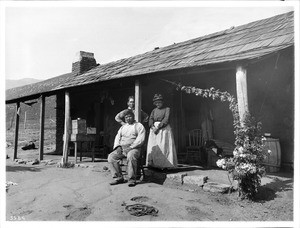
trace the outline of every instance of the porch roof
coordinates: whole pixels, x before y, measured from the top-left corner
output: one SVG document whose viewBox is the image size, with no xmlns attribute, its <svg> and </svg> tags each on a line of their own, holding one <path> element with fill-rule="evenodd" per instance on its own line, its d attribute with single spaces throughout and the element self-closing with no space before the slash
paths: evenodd
<svg viewBox="0 0 300 228">
<path fill-rule="evenodd" d="M 280 15 L 246 24 L 241 26 L 233 27 L 229 29 L 200 37 L 161 48 L 142 54 L 98 66 L 83 74 L 79 75 L 74 75 L 70 73 L 40 82 L 17 88 L 7 90 L 6 97 L 7 102 L 23 97 L 72 87 L 85 85 L 108 80 L 154 73 L 213 64 L 252 59 L 267 55 L 294 45 L 294 12 L 290 12 Z"/>
</svg>

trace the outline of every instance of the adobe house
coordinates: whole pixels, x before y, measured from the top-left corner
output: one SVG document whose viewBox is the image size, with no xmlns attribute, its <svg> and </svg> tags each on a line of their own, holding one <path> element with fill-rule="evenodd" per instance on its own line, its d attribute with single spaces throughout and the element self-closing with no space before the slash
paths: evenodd
<svg viewBox="0 0 300 228">
<path fill-rule="evenodd" d="M 234 140 L 232 121 L 232 114 L 228 108 L 228 104 L 199 97 L 176 90 L 176 83 L 204 89 L 213 87 L 223 91 L 227 91 L 237 97 L 240 114 L 248 110 L 254 116 L 263 123 L 263 132 L 271 133 L 272 137 L 279 139 L 281 148 L 281 168 L 292 167 L 294 158 L 294 13 L 290 12 L 269 18 L 257 21 L 183 42 L 160 48 L 132 57 L 101 65 L 96 63 L 93 53 L 79 52 L 77 59 L 72 65 L 72 72 L 37 83 L 6 91 L 6 104 L 16 103 L 17 110 L 20 106 L 20 102 L 41 98 L 40 133 L 40 142 L 43 142 L 45 97 L 56 95 L 56 118 L 57 122 L 56 137 L 56 151 L 62 154 L 67 150 L 69 144 L 62 141 L 64 133 L 68 133 L 70 119 L 82 118 L 87 120 L 87 126 L 96 127 L 98 139 L 100 132 L 104 133 L 106 146 L 110 148 L 119 126 L 114 119 L 115 115 L 126 107 L 128 95 L 134 95 L 136 104 L 136 119 L 140 121 L 140 108 L 150 114 L 153 108 L 152 99 L 154 93 L 161 92 L 165 98 L 165 102 L 172 110 L 171 123 L 175 138 L 178 153 L 184 153 L 186 146 L 186 136 L 191 129 L 201 129 L 204 120 L 210 120 L 212 127 L 212 137 L 233 144 Z M 43 143 L 40 149 L 40 159 L 43 159 Z M 17 123 L 15 145 L 18 139 L 18 125 Z M 18 115 L 16 119 L 18 124 Z"/>
</svg>

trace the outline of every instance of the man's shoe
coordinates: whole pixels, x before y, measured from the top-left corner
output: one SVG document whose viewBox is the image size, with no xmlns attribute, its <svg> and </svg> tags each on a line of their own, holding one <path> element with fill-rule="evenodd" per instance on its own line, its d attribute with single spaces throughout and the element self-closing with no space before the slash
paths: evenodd
<svg viewBox="0 0 300 228">
<path fill-rule="evenodd" d="M 129 181 L 128 185 L 129 187 L 133 187 L 136 186 L 136 182 L 134 181 Z"/>
<path fill-rule="evenodd" d="M 110 185 L 115 185 L 125 183 L 125 181 L 122 177 L 122 179 L 117 179 L 111 182 L 110 181 Z"/>
</svg>

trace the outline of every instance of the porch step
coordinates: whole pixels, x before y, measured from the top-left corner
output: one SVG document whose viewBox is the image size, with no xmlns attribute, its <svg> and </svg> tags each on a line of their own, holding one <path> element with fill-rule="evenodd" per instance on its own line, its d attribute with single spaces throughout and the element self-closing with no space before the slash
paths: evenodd
<svg viewBox="0 0 300 228">
<path fill-rule="evenodd" d="M 228 191 L 230 187 L 230 185 L 222 184 L 214 182 L 209 182 L 211 183 L 207 183 L 203 186 L 203 190 L 206 191 L 212 192 L 223 193 L 228 192 Z"/>
<path fill-rule="evenodd" d="M 207 181 L 208 180 L 208 176 L 196 175 L 188 176 L 188 175 L 184 177 L 183 182 L 185 184 L 191 184 L 196 185 L 200 187 L 203 187 Z"/>
<path fill-rule="evenodd" d="M 208 182 L 209 178 L 210 177 L 206 175 L 196 174 L 194 172 L 190 172 L 186 171 L 180 172 L 180 169 L 176 171 L 174 170 L 165 170 L 149 169 L 145 168 L 145 175 L 147 179 L 156 183 L 163 184 L 167 184 L 171 182 L 174 182 L 185 187 L 192 188 L 195 190 L 202 190 L 210 192 L 219 193 L 224 193 L 229 191 L 230 185 L 214 182 Z M 192 167 L 185 166 L 185 168 L 190 168 Z"/>
</svg>

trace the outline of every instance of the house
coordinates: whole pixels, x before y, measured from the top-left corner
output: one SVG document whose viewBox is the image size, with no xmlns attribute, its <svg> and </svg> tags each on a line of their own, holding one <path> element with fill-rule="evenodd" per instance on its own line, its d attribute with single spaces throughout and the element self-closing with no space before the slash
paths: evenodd
<svg viewBox="0 0 300 228">
<path fill-rule="evenodd" d="M 96 64 L 93 53 L 79 52 L 78 58 L 72 65 L 72 72 L 37 83 L 6 91 L 6 104 L 17 103 L 17 110 L 21 102 L 41 98 L 41 109 L 44 110 L 44 98 L 55 95 L 57 104 L 57 130 L 56 137 L 57 145 L 56 149 L 62 153 L 66 148 L 62 139 L 64 134 L 68 118 L 73 119 L 79 118 L 86 119 L 88 126 L 96 127 L 98 136 L 102 131 L 106 137 L 105 144 L 111 148 L 113 139 L 119 126 L 114 120 L 114 116 L 121 110 L 125 108 L 128 96 L 135 95 L 136 99 L 136 117 L 140 121 L 140 108 L 149 113 L 153 110 L 152 98 L 155 93 L 159 92 L 164 95 L 166 102 L 172 111 L 171 124 L 174 132 L 177 150 L 180 152 L 185 151 L 187 133 L 193 129 L 199 129 L 205 120 L 211 121 L 213 138 L 233 143 L 234 139 L 232 122 L 233 118 L 227 104 L 199 97 L 176 90 L 174 84 L 179 83 L 205 89 L 213 87 L 223 91 L 227 91 L 237 97 L 241 114 L 247 110 L 263 123 L 263 132 L 271 133 L 272 137 L 279 139 L 281 148 L 281 164 L 283 168 L 293 166 L 294 156 L 294 12 L 290 12 L 239 26 L 183 42 L 160 48 L 138 55 L 106 64 Z M 43 128 L 41 125 L 41 135 L 39 139 L 43 140 Z M 42 159 L 43 147 L 40 150 Z M 43 122 L 43 114 L 40 121 Z"/>
</svg>

